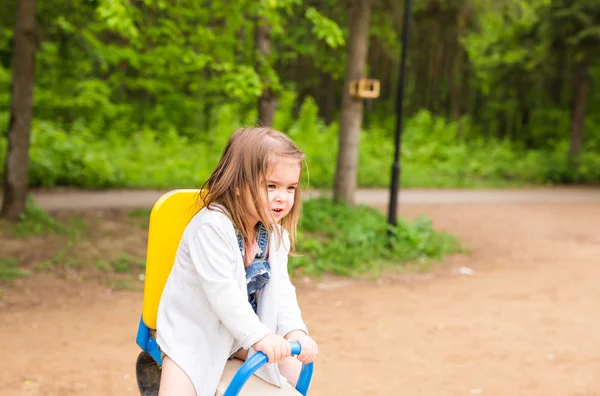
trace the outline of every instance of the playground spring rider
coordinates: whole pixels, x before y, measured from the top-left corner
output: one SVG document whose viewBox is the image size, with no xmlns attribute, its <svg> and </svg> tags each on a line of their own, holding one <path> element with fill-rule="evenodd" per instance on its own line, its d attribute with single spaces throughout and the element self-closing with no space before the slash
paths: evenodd
<svg viewBox="0 0 600 396">
<path fill-rule="evenodd" d="M 142 396 L 157 396 L 160 382 L 160 367 L 162 360 L 155 337 L 158 307 L 163 289 L 174 262 L 176 252 L 184 230 L 190 220 L 201 208 L 198 200 L 200 191 L 196 190 L 174 190 L 160 197 L 153 207 L 150 217 L 143 302 L 142 312 L 136 342 L 142 350 L 136 362 L 136 375 L 139 389 Z M 259 396 L 306 396 L 312 377 L 313 363 L 303 365 L 299 380 L 295 389 L 288 384 L 280 388 L 272 386 L 252 374 L 268 360 L 265 354 L 258 352 L 245 362 L 235 359 L 228 361 L 215 396 L 251 395 Z M 292 354 L 297 355 L 302 351 L 299 343 L 291 343 Z"/>
</svg>

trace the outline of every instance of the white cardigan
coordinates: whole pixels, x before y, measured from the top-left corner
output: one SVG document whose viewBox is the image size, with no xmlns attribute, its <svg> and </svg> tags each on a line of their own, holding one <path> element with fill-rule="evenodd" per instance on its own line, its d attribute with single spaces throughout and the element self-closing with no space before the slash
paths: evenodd
<svg viewBox="0 0 600 396">
<path fill-rule="evenodd" d="M 271 279 L 260 293 L 257 317 L 248 301 L 244 264 L 232 223 L 226 215 L 217 211 L 203 208 L 190 222 L 184 232 L 177 252 L 174 265 L 166 283 L 159 305 L 157 323 L 157 342 L 162 351 L 172 359 L 190 378 L 198 396 L 214 396 L 228 357 L 239 348 L 249 349 L 248 358 L 256 352 L 250 347 L 270 332 L 283 336 L 294 330 L 302 330 L 308 333 L 297 302 L 295 288 L 290 281 L 287 268 L 289 245 L 289 235 L 285 230 L 283 243 L 279 244 L 276 232 L 270 235 L 269 262 L 271 269 Z M 276 365 L 266 364 L 256 372 L 259 377 L 276 386 L 282 386 L 285 382 Z"/>
</svg>

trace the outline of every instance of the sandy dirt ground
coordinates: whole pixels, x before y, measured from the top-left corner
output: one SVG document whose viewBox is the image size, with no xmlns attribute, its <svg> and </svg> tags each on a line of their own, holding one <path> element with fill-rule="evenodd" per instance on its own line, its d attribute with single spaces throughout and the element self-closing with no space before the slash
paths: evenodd
<svg viewBox="0 0 600 396">
<path fill-rule="evenodd" d="M 378 281 L 355 281 L 328 279 L 321 281 L 295 280 L 305 319 L 320 348 L 311 395 L 390 395 L 599 396 L 600 388 L 600 200 L 544 200 L 472 203 L 454 202 L 404 205 L 399 213 L 410 218 L 424 213 L 433 219 L 435 227 L 455 233 L 472 253 L 451 257 L 427 274 L 388 274 Z M 135 339 L 143 295 L 136 291 L 113 291 L 91 281 L 67 282 L 46 274 L 40 274 L 3 289 L 5 301 L 11 302 L 0 307 L 0 337 L 3 341 L 0 365 L 0 395 L 137 395 L 133 366 L 138 352 Z"/>
</svg>

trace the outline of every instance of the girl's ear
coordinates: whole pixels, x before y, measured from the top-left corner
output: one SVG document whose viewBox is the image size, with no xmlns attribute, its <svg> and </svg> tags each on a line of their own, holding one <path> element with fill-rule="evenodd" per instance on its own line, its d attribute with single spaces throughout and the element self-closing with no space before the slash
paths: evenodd
<svg viewBox="0 0 600 396">
<path fill-rule="evenodd" d="M 240 195 L 240 191 L 239 188 L 235 188 L 235 195 L 238 196 Z"/>
</svg>

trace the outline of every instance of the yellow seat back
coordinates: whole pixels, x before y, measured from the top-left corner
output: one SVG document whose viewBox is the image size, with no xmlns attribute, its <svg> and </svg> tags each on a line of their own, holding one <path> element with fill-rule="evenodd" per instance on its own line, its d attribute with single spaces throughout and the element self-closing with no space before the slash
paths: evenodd
<svg viewBox="0 0 600 396">
<path fill-rule="evenodd" d="M 151 212 L 150 218 L 146 262 L 146 269 L 142 313 L 142 320 L 149 329 L 156 329 L 157 314 L 159 302 L 166 282 L 173 265 L 175 257 L 183 232 L 191 219 L 202 207 L 199 190 L 189 189 L 183 189 L 172 191 L 163 195 L 155 204 Z"/>
</svg>

